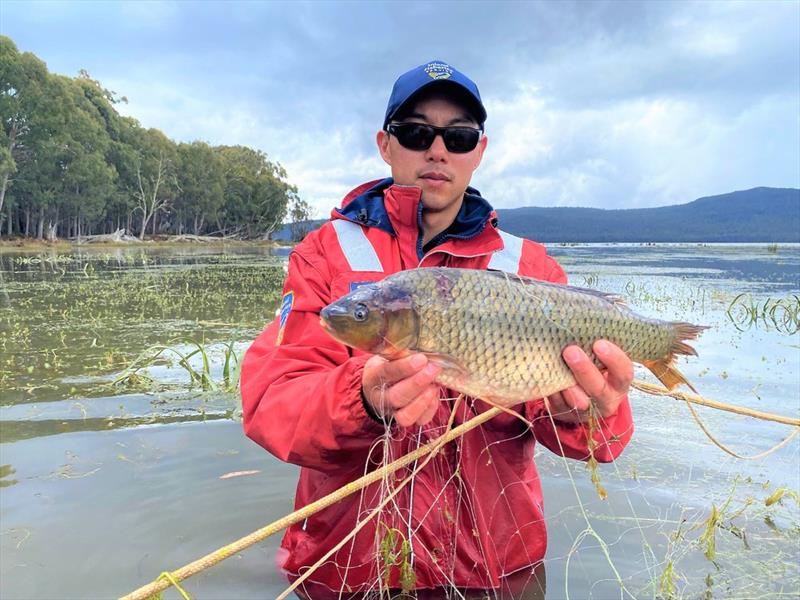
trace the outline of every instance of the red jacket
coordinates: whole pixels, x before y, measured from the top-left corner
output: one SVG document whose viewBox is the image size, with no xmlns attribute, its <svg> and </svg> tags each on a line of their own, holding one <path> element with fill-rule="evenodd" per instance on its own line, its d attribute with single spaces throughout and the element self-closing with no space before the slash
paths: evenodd
<svg viewBox="0 0 800 600">
<path fill-rule="evenodd" d="M 291 253 L 281 314 L 253 343 L 243 361 L 241 384 L 246 434 L 280 459 L 301 466 L 295 504 L 298 509 L 442 434 L 453 404 L 444 400 L 432 423 L 422 428 L 387 428 L 366 414 L 360 394 L 362 369 L 370 356 L 334 341 L 319 326 L 319 310 L 362 282 L 378 280 L 399 270 L 422 267 L 501 268 L 546 281 L 566 283 L 565 273 L 541 245 L 505 234 L 496 228 L 496 217 L 486 202 L 470 188 L 454 227 L 423 255 L 420 240 L 420 189 L 392 185 L 391 180 L 368 183 L 351 192 L 329 222 L 307 236 Z M 446 446 L 383 511 L 310 577 L 314 599 L 324 590 L 364 591 L 377 588 L 383 566 L 379 545 L 387 528 L 395 528 L 411 539 L 417 588 L 454 585 L 481 589 L 499 587 L 499 578 L 540 561 L 545 556 L 546 536 L 540 483 L 533 458 L 537 440 L 551 450 L 582 461 L 588 457 L 586 428 L 562 423 L 554 429 L 540 398 L 524 404 L 524 415 L 535 424 L 531 432 L 518 420 L 503 414 Z M 281 566 L 292 577 L 301 573 L 352 531 L 357 521 L 379 503 L 386 490 L 375 484 L 288 529 L 281 545 L 289 552 Z M 615 414 L 604 421 L 595 436 L 599 445 L 594 454 L 601 463 L 614 460 L 632 436 L 631 412 L 626 399 Z M 462 403 L 456 424 L 467 420 L 486 407 L 478 400 Z M 406 477 L 410 469 L 403 469 L 382 484 L 390 486 Z M 398 568 L 391 569 L 391 587 L 400 587 Z M 443 399 L 457 395 L 442 389 Z"/>
</svg>

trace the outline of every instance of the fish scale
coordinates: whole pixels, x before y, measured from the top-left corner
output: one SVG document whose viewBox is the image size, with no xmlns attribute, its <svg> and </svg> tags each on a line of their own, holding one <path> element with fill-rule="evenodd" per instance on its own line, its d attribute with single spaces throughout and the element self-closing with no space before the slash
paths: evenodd
<svg viewBox="0 0 800 600">
<path fill-rule="evenodd" d="M 676 354 L 697 354 L 683 341 L 694 338 L 705 328 L 687 323 L 656 320 L 636 314 L 614 296 L 593 290 L 542 282 L 501 272 L 442 268 L 423 268 L 396 273 L 373 285 L 360 288 L 322 310 L 323 325 L 336 338 L 352 346 L 391 357 L 413 352 L 422 352 L 443 368 L 437 380 L 448 388 L 507 406 L 563 390 L 575 383 L 572 373 L 560 356 L 564 348 L 572 343 L 580 346 L 598 366 L 602 366 L 592 352 L 593 342 L 603 338 L 622 348 L 631 359 L 648 367 L 670 388 L 687 380 L 671 365 Z M 368 317 L 360 323 L 352 316 L 359 305 Z"/>
</svg>

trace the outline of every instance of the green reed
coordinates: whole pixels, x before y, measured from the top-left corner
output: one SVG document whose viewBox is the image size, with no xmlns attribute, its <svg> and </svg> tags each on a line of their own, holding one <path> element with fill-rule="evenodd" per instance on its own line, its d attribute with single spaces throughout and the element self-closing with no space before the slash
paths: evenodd
<svg viewBox="0 0 800 600">
<path fill-rule="evenodd" d="M 770 297 L 763 301 L 753 298 L 749 293 L 740 293 L 730 303 L 726 312 L 729 319 L 738 330 L 743 331 L 759 325 L 768 328 L 773 328 L 782 333 L 793 334 L 800 330 L 800 296 L 794 294 L 786 298 L 774 299 Z"/>
<path fill-rule="evenodd" d="M 164 364 L 171 365 L 174 361 L 190 377 L 190 386 L 198 386 L 204 391 L 219 391 L 231 393 L 238 389 L 240 370 L 240 358 L 235 349 L 233 340 L 223 346 L 223 363 L 221 380 L 215 380 L 212 375 L 212 365 L 210 345 L 195 341 L 188 341 L 182 344 L 194 349 L 183 351 L 173 346 L 157 345 L 152 346 L 139 355 L 127 368 L 114 379 L 111 386 L 145 387 L 150 388 L 157 387 L 157 382 L 146 370 L 151 367 Z M 195 366 L 191 361 L 194 357 L 199 357 L 200 366 Z"/>
</svg>

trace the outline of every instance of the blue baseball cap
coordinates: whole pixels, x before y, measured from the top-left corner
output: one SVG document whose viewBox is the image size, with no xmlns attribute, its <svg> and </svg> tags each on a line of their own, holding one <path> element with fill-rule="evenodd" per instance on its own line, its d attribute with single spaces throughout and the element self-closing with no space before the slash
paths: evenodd
<svg viewBox="0 0 800 600">
<path fill-rule="evenodd" d="M 383 129 L 400 110 L 408 105 L 419 93 L 432 87 L 439 87 L 453 91 L 458 100 L 464 103 L 479 123 L 482 129 L 487 116 L 477 85 L 465 75 L 447 63 L 439 60 L 435 60 L 419 66 L 401 75 L 394 84 L 388 103 L 383 125 Z"/>
</svg>

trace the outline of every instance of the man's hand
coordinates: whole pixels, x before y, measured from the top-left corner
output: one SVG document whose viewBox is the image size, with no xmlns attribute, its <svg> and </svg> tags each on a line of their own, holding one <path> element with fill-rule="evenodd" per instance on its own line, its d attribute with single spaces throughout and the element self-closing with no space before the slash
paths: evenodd
<svg viewBox="0 0 800 600">
<path fill-rule="evenodd" d="M 422 354 L 414 354 L 400 359 L 390 360 L 377 356 L 371 357 L 365 364 L 362 376 L 362 393 L 376 414 L 388 419 L 393 417 L 396 423 L 401 426 L 424 425 L 432 420 L 438 407 L 439 399 L 439 386 L 433 382 L 440 371 L 439 367 L 429 363 L 427 357 Z"/>
<path fill-rule="evenodd" d="M 604 371 L 599 370 L 585 353 L 578 346 L 569 346 L 562 351 L 562 356 L 576 378 L 576 385 L 548 397 L 544 400 L 553 418 L 559 421 L 573 423 L 584 422 L 588 420 L 590 402 L 594 401 L 597 416 L 604 418 L 614 414 L 628 391 L 633 378 L 633 363 L 619 347 L 605 340 L 597 340 L 593 346 L 593 352 L 605 367 Z"/>
</svg>

